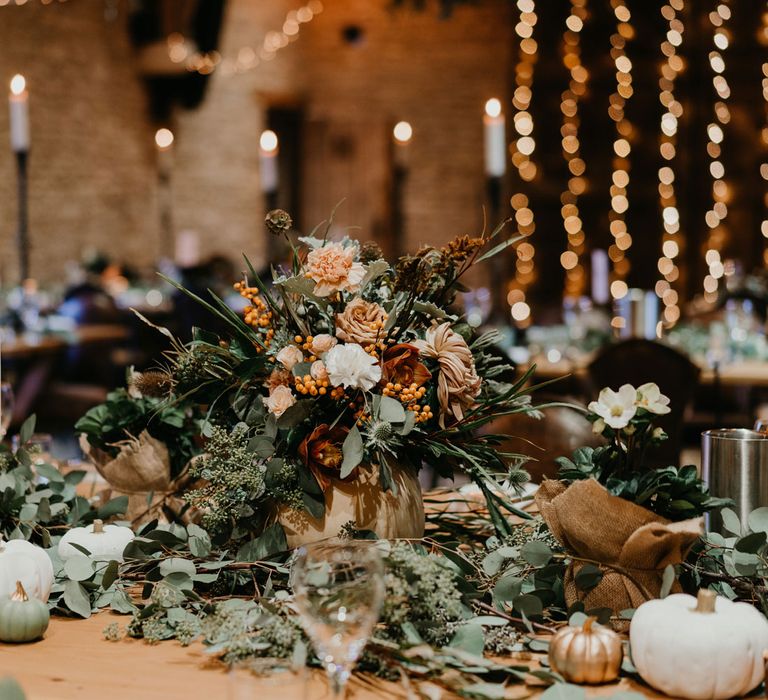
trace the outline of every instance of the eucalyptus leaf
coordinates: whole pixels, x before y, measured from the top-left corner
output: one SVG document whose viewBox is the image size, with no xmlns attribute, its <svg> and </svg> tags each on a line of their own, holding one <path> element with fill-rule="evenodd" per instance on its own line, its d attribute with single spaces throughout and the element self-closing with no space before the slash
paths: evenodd
<svg viewBox="0 0 768 700">
<path fill-rule="evenodd" d="M 90 597 L 88 593 L 81 583 L 75 580 L 69 580 L 65 582 L 64 601 L 68 609 L 81 617 L 86 618 L 90 617 L 91 613 L 91 608 Z"/>
<path fill-rule="evenodd" d="M 361 435 L 355 424 L 350 430 L 345 439 L 342 447 L 343 459 L 339 475 L 342 479 L 347 478 L 358 465 L 362 462 L 364 455 L 364 447 Z"/>
<path fill-rule="evenodd" d="M 93 576 L 95 571 L 93 563 L 89 558 L 83 555 L 78 554 L 72 556 L 65 560 L 64 565 L 64 571 L 68 578 L 74 581 L 84 581 L 89 579 Z"/>
</svg>

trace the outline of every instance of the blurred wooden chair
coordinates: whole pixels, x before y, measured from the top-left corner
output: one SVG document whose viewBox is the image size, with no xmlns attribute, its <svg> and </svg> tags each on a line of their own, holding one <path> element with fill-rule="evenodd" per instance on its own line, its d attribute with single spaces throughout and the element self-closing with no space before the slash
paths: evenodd
<svg viewBox="0 0 768 700">
<path fill-rule="evenodd" d="M 637 387 L 648 382 L 655 382 L 660 388 L 661 392 L 669 397 L 671 412 L 658 421 L 670 438 L 648 456 L 648 466 L 659 467 L 672 465 L 679 466 L 685 413 L 694 396 L 697 387 L 700 370 L 685 354 L 667 345 L 644 339 L 630 339 L 605 346 L 587 367 L 591 393 L 595 399 L 602 388 L 609 387 L 615 390 L 628 383 Z"/>
<path fill-rule="evenodd" d="M 528 455 L 532 459 L 523 466 L 531 475 L 532 481 L 539 483 L 543 478 L 555 478 L 559 467 L 554 460 L 559 457 L 570 457 L 575 450 L 583 446 L 596 446 L 604 443 L 603 439 L 592 432 L 592 426 L 581 411 L 565 406 L 558 406 L 545 409 L 543 419 L 536 419 L 522 414 L 502 417 L 487 427 L 488 432 L 510 435 L 509 439 L 501 446 L 502 450 Z M 534 404 L 558 402 L 582 406 L 581 400 L 566 396 L 556 396 L 536 394 L 534 398 Z"/>
</svg>

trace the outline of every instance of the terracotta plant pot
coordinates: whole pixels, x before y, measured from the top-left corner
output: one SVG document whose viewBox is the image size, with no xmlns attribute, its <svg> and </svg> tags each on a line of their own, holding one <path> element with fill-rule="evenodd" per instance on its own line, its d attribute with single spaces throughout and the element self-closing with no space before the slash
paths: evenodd
<svg viewBox="0 0 768 700">
<path fill-rule="evenodd" d="M 411 470 L 392 464 L 392 478 L 397 487 L 397 496 L 391 491 L 384 492 L 379 483 L 378 468 L 360 469 L 358 478 L 349 481 L 333 480 L 331 487 L 325 492 L 326 512 L 322 518 L 313 518 L 308 512 L 284 508 L 279 511 L 278 519 L 285 531 L 289 547 L 293 548 L 324 539 L 338 536 L 343 527 L 352 521 L 357 529 L 374 531 L 379 537 L 388 539 L 407 538 L 420 538 L 424 535 L 425 518 L 421 487 L 415 474 Z"/>
</svg>

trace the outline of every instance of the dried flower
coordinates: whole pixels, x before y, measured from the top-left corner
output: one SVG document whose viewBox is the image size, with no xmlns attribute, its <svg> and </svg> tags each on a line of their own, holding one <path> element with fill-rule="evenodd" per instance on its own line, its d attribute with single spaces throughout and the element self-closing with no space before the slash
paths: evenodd
<svg viewBox="0 0 768 700">
<path fill-rule="evenodd" d="M 365 267 L 359 262 L 354 261 L 357 251 L 357 246 L 344 247 L 341 243 L 330 243 L 310 251 L 307 256 L 305 275 L 315 282 L 314 295 L 322 297 L 326 297 L 337 292 L 345 291 L 354 293 L 359 290 L 365 274 Z"/>
<path fill-rule="evenodd" d="M 314 429 L 302 442 L 299 446 L 298 451 L 302 460 L 313 473 L 317 479 L 322 489 L 326 490 L 331 484 L 331 476 L 337 476 L 343 461 L 343 452 L 342 448 L 344 440 L 349 431 L 347 427 L 337 426 L 332 429 L 326 424 L 321 424 Z"/>
<path fill-rule="evenodd" d="M 336 336 L 347 343 L 357 343 L 366 347 L 375 344 L 381 336 L 386 318 L 386 313 L 383 308 L 374 302 L 368 302 L 361 298 L 356 298 L 346 306 L 342 314 L 336 314 Z"/>
<path fill-rule="evenodd" d="M 446 322 L 427 330 L 425 339 L 414 341 L 422 355 L 436 359 L 440 368 L 437 394 L 440 407 L 440 425 L 444 428 L 446 415 L 450 415 L 459 420 L 463 418 L 464 410 L 474 405 L 475 401 L 481 390 L 481 380 L 476 371 L 473 356 L 464 339 L 452 329 L 450 323 Z"/>
<path fill-rule="evenodd" d="M 279 418 L 289 408 L 295 404 L 297 400 L 289 387 L 281 385 L 274 388 L 270 393 L 268 397 L 263 397 L 263 401 L 270 413 Z"/>
<path fill-rule="evenodd" d="M 129 394 L 133 388 L 141 396 L 156 398 L 165 398 L 171 393 L 173 386 L 173 382 L 171 377 L 167 372 L 153 370 L 142 372 L 133 372 L 130 377 L 129 382 Z"/>
<path fill-rule="evenodd" d="M 377 260 L 384 258 L 383 252 L 380 246 L 375 241 L 367 241 L 362 244 L 360 250 L 360 261 L 365 264 L 368 264 Z"/>
<path fill-rule="evenodd" d="M 273 370 L 265 383 L 265 386 L 270 393 L 279 386 L 290 386 L 292 382 L 292 375 L 290 371 L 283 368 L 277 368 Z"/>
<path fill-rule="evenodd" d="M 266 227 L 273 235 L 279 235 L 290 230 L 293 224 L 292 219 L 289 213 L 282 209 L 275 209 L 268 212 L 265 218 Z"/>
</svg>

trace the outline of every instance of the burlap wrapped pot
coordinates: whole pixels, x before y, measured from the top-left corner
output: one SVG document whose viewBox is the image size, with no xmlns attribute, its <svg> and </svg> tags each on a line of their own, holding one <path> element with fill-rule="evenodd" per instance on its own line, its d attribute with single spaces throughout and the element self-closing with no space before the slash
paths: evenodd
<svg viewBox="0 0 768 700">
<path fill-rule="evenodd" d="M 703 520 L 699 518 L 673 523 L 638 505 L 612 495 L 594 479 L 575 482 L 570 487 L 559 481 L 545 480 L 534 497 L 544 519 L 554 536 L 574 559 L 565 572 L 564 586 L 566 603 L 569 607 L 580 600 L 587 609 L 608 608 L 617 613 L 623 610 L 637 607 L 645 601 L 659 596 L 665 567 L 681 563 L 702 531 Z M 576 575 L 587 562 L 597 564 L 604 576 L 592 590 L 583 591 L 576 584 Z M 679 583 L 675 580 L 672 591 L 680 591 Z"/>
<path fill-rule="evenodd" d="M 120 443 L 120 453 L 115 457 L 89 443 L 85 435 L 80 435 L 80 447 L 110 486 L 110 491 L 103 496 L 107 499 L 128 495 L 128 506 L 125 516 L 135 527 L 156 518 L 161 522 L 168 522 L 168 512 L 180 513 L 186 502 L 178 495 L 190 487 L 186 467 L 178 477 L 173 478 L 168 450 L 165 444 L 153 437 L 145 430 L 136 437 L 132 437 Z M 197 522 L 199 513 L 188 508 L 183 517 L 184 522 Z"/>
</svg>

